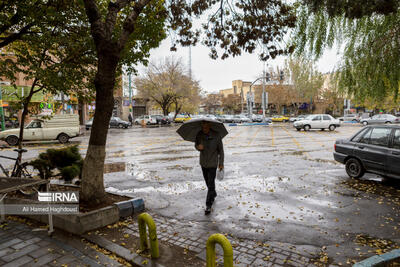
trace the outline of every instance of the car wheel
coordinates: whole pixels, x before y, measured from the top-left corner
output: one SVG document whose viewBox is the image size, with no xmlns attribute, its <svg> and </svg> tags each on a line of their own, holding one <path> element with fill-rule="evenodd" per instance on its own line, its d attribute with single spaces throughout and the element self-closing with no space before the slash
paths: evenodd
<svg viewBox="0 0 400 267">
<path fill-rule="evenodd" d="M 369 122 L 365 121 L 362 123 L 364 126 L 368 125 L 368 123 Z"/>
<path fill-rule="evenodd" d="M 350 159 L 346 161 L 346 166 L 345 164 L 346 171 L 349 177 L 355 178 L 359 178 L 363 176 L 365 172 L 365 170 L 360 161 L 354 158 L 350 158 Z"/>
<path fill-rule="evenodd" d="M 330 125 L 329 128 L 330 131 L 334 131 L 336 128 L 336 126 L 334 125 Z"/>
<path fill-rule="evenodd" d="M 118 128 L 123 128 L 124 126 L 124 125 L 120 123 L 119 125 L 118 123 Z"/>
<path fill-rule="evenodd" d="M 135 125 L 139 125 L 139 124 L 136 120 L 134 123 Z"/>
<path fill-rule="evenodd" d="M 310 125 L 305 125 L 304 128 L 305 131 L 309 131 L 311 129 Z"/>
<path fill-rule="evenodd" d="M 86 130 L 89 130 L 91 128 L 87 127 L 86 126 Z"/>
<path fill-rule="evenodd" d="M 17 145 L 18 143 L 19 138 L 15 136 L 9 136 L 4 140 L 6 141 L 8 145 L 13 146 Z"/>
<path fill-rule="evenodd" d="M 392 124 L 390 123 L 392 122 L 389 121 L 385 122 L 385 124 Z"/>
<path fill-rule="evenodd" d="M 297 131 L 301 131 L 301 128 L 296 128 Z"/>
<path fill-rule="evenodd" d="M 62 133 L 58 136 L 57 140 L 62 144 L 64 144 L 68 142 L 69 140 L 69 136 L 66 134 Z"/>
<path fill-rule="evenodd" d="M 326 128 L 321 128 L 321 131 L 324 131 L 325 129 Z"/>
</svg>

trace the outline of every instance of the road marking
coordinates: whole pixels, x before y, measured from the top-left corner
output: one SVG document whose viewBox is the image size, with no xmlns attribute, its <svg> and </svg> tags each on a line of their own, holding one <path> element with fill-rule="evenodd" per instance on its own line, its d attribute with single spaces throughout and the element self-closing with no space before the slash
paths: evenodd
<svg viewBox="0 0 400 267">
<path fill-rule="evenodd" d="M 230 143 L 235 139 L 241 134 L 243 133 L 245 129 L 240 129 L 238 133 L 231 137 L 230 138 L 230 139 L 225 142 L 226 145 Z"/>
<path fill-rule="evenodd" d="M 312 136 L 311 135 L 310 133 L 303 132 L 306 134 L 303 134 L 312 140 L 320 145 L 320 146 L 325 147 L 325 145 L 320 142 L 320 141 L 316 139 Z"/>
<path fill-rule="evenodd" d="M 295 143 L 299 149 L 305 150 L 304 149 L 301 145 L 288 130 L 281 126 L 281 127 L 292 139 L 293 143 Z M 311 158 L 308 152 L 304 151 L 303 153 L 307 158 Z"/>
<path fill-rule="evenodd" d="M 271 145 L 274 146 L 275 146 L 274 141 L 274 132 L 273 127 L 270 127 L 271 131 Z"/>
<path fill-rule="evenodd" d="M 249 140 L 248 144 L 249 146 L 252 142 L 254 140 L 261 129 L 262 128 L 259 128 L 252 137 L 250 141 Z"/>
</svg>

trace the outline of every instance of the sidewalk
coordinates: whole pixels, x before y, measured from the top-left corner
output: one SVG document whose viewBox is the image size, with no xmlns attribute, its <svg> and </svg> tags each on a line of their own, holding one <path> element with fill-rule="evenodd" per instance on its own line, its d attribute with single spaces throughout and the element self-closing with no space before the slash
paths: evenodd
<svg viewBox="0 0 400 267">
<path fill-rule="evenodd" d="M 215 233 L 222 233 L 228 238 L 233 248 L 234 267 L 263 266 L 297 266 L 302 267 L 327 266 L 330 264 L 323 264 L 315 263 L 315 259 L 320 259 L 320 248 L 306 245 L 294 245 L 277 242 L 262 242 L 249 239 L 238 238 L 233 235 L 227 235 L 217 228 L 220 228 L 211 221 L 205 225 L 201 225 L 195 222 L 184 222 L 171 218 L 164 217 L 150 212 L 155 222 L 157 229 L 157 235 L 161 246 L 168 246 L 179 247 L 189 255 L 189 253 L 194 257 L 204 262 L 206 261 L 206 242 L 209 236 Z M 107 239 L 115 247 L 122 247 L 132 249 L 137 249 L 137 243 L 139 236 L 137 218 L 132 218 L 115 225 L 91 233 Z M 126 239 L 114 235 L 112 229 L 115 227 L 119 228 L 120 236 L 130 236 L 135 237 L 136 241 L 130 242 Z M 221 263 L 223 253 L 221 247 L 216 245 L 217 261 Z M 161 259 L 164 256 L 161 249 Z M 164 263 L 164 266 L 174 266 L 170 265 Z"/>
<path fill-rule="evenodd" d="M 9 219 L 7 222 L 0 224 L 0 266 L 6 267 L 29 266 L 108 266 L 123 266 L 118 262 L 99 252 L 91 248 L 89 244 L 85 243 L 75 236 L 64 234 L 57 229 L 51 238 L 48 236 L 46 231 L 33 231 L 32 227 Z"/>
</svg>

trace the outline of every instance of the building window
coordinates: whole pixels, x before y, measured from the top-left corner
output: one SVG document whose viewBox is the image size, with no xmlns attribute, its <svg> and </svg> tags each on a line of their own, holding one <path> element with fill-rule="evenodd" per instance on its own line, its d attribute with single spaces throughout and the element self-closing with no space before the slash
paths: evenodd
<svg viewBox="0 0 400 267">
<path fill-rule="evenodd" d="M 234 94 L 237 94 L 237 86 L 233 86 L 234 90 Z"/>
</svg>

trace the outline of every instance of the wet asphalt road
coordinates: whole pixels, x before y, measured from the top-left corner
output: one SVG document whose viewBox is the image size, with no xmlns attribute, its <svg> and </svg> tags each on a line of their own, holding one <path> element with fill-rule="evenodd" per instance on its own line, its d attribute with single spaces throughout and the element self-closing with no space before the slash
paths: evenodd
<svg viewBox="0 0 400 267">
<path fill-rule="evenodd" d="M 180 229 L 181 232 L 195 231 L 191 222 L 206 225 L 211 223 L 219 232 L 231 234 L 241 238 L 249 238 L 261 241 L 275 241 L 300 246 L 307 246 L 318 251 L 322 248 L 326 249 L 327 254 L 337 262 L 346 262 L 347 258 L 364 257 L 381 249 L 379 238 L 385 243 L 400 244 L 400 187 L 398 181 L 383 181 L 379 176 L 367 174 L 362 180 L 351 180 L 346 174 L 343 165 L 336 163 L 333 159 L 333 145 L 336 139 L 349 137 L 361 128 L 357 126 L 347 126 L 339 128 L 335 132 L 324 131 L 298 132 L 288 124 L 279 124 L 271 126 L 246 126 L 228 127 L 229 135 L 224 139 L 225 155 L 225 180 L 216 182 L 218 196 L 214 204 L 212 214 L 208 217 L 204 215 L 206 189 L 198 162 L 198 153 L 192 143 L 182 141 L 175 132 L 177 127 L 117 129 L 110 129 L 107 147 L 107 163 L 115 163 L 118 172 L 105 174 L 106 191 L 144 198 L 146 207 L 163 216 L 180 220 L 186 222 L 187 227 Z M 30 158 L 49 147 L 60 147 L 57 143 L 29 147 L 26 157 Z M 88 136 L 76 138 L 83 155 L 87 146 Z M 360 245 L 360 236 L 371 241 L 368 247 Z M 11 155 L 12 151 L 4 151 L 1 153 Z"/>
</svg>

